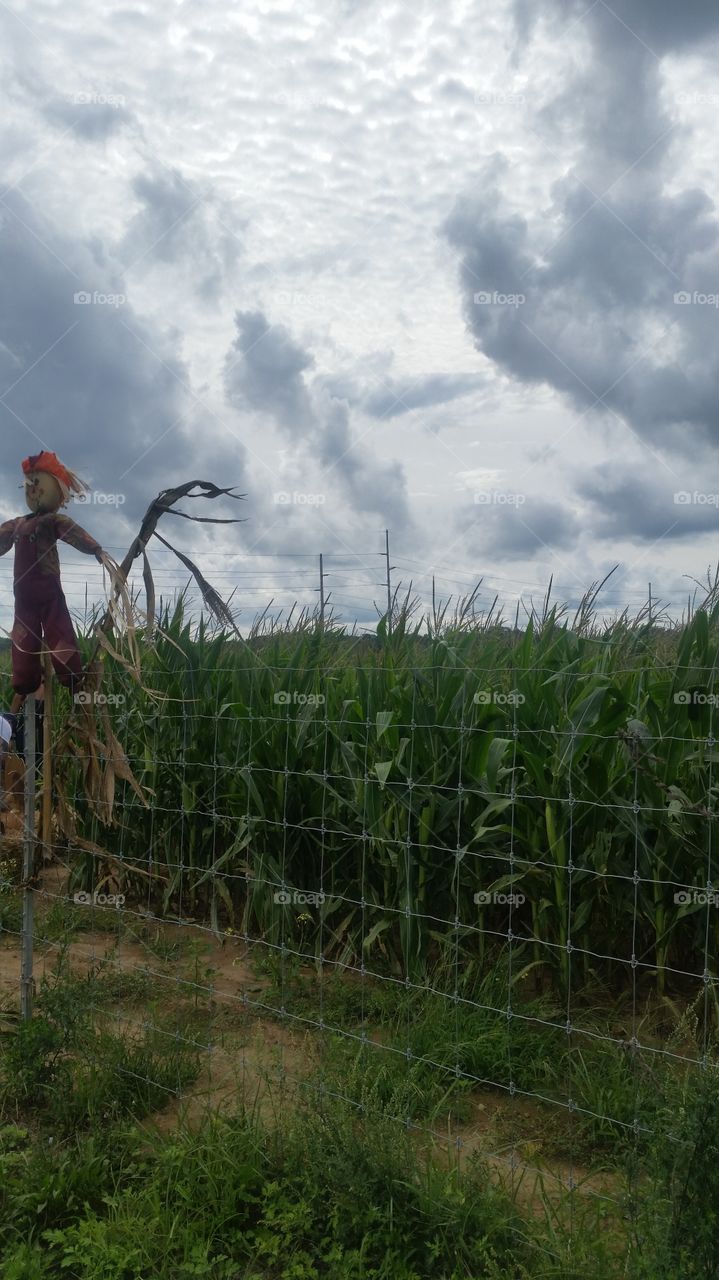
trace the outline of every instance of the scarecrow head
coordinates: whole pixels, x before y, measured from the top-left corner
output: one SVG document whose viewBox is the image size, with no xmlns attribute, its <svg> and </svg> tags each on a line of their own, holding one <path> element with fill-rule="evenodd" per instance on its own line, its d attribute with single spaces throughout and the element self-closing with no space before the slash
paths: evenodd
<svg viewBox="0 0 719 1280">
<path fill-rule="evenodd" d="M 65 467 L 53 452 L 44 451 L 39 454 L 28 457 L 22 463 L 25 480 L 25 494 L 27 506 L 33 514 L 56 512 L 67 503 L 72 493 L 83 494 L 87 491 L 87 486 L 72 472 Z"/>
</svg>

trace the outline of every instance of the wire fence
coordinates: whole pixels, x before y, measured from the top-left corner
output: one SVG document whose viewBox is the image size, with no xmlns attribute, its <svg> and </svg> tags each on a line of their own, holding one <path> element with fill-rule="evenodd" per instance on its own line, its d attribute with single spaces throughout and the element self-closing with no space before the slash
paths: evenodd
<svg viewBox="0 0 719 1280">
<path fill-rule="evenodd" d="M 320 609 L 321 602 L 339 624 L 373 628 L 386 609 L 387 597 L 410 590 L 419 610 L 427 613 L 440 601 L 457 602 L 476 592 L 476 609 L 487 611 L 499 597 L 511 616 L 523 622 L 546 593 L 552 566 L 537 566 L 537 576 L 518 579 L 481 565 L 476 571 L 450 563 L 430 564 L 390 551 L 390 531 L 383 531 L 384 547 L 355 551 L 341 546 L 329 550 L 286 552 L 235 551 L 220 547 L 192 553 L 206 577 L 231 598 L 241 626 L 248 630 L 256 616 L 284 617 L 294 608 Z M 601 593 L 601 606 L 607 618 L 628 609 L 633 614 L 649 603 L 650 612 L 675 619 L 690 618 L 696 603 L 696 583 L 689 592 L 675 584 L 659 599 L 652 595 L 652 584 L 629 584 L 622 577 L 610 580 Z M 63 570 L 63 580 L 70 607 L 80 626 L 88 628 L 93 599 L 102 593 L 102 570 L 86 564 L 70 563 Z M 201 609 L 202 600 L 169 550 L 153 548 L 155 582 L 166 601 L 185 597 L 190 608 Z M 584 596 L 584 585 L 571 574 L 552 580 L 554 597 L 574 605 Z M 12 588 L 0 585 L 0 620 L 8 633 L 13 611 Z M 133 572 L 130 577 L 131 588 L 142 591 L 142 575 Z M 125 547 L 107 546 L 112 555 L 124 552 Z"/>
<path fill-rule="evenodd" d="M 113 682 L 102 697 L 146 799 L 121 784 L 111 829 L 99 822 L 81 781 L 88 757 L 52 761 L 79 836 L 49 841 L 70 878 L 57 877 L 36 832 L 34 737 L 25 737 L 23 923 L 2 930 L 19 958 L 22 1015 L 31 1017 L 32 978 L 58 954 L 57 914 L 70 910 L 86 941 L 70 943 L 69 954 L 82 966 L 101 964 L 111 939 L 115 966 L 149 981 L 152 997 L 141 1017 L 118 1006 L 113 1015 L 128 1036 L 147 1028 L 207 1054 L 205 1083 L 209 1096 L 235 1070 L 250 1090 L 257 1075 L 242 1048 L 227 1049 L 227 1023 L 211 1019 L 200 1034 L 167 1024 L 158 1013 L 185 999 L 255 1023 L 277 1057 L 261 1064 L 279 1088 L 334 1095 L 363 1110 L 362 1080 L 376 1075 L 406 1086 L 395 1121 L 458 1154 L 478 1149 L 515 1184 L 533 1175 L 622 1208 L 619 1186 L 589 1173 L 593 1155 L 620 1141 L 635 1152 L 638 1189 L 644 1152 L 662 1123 L 670 1142 L 685 1143 L 679 1115 L 673 1126 L 653 1108 L 664 1081 L 682 1070 L 704 1073 L 713 1061 L 717 1007 L 717 904 L 712 842 L 714 811 L 713 667 L 694 665 L 690 707 L 677 672 L 651 693 L 666 730 L 660 735 L 613 703 L 610 680 L 566 668 L 557 699 L 557 663 L 529 658 L 511 665 L 460 661 L 454 654 L 406 671 L 402 691 L 360 647 L 330 662 L 319 638 L 316 657 L 301 666 L 259 655 L 247 662 L 162 657 L 139 690 Z M 631 684 L 636 709 L 649 697 L 646 662 L 613 667 L 610 679 Z M 362 1074 L 353 1089 L 336 1069 L 338 1044 L 361 1055 Z M 543 1158 L 547 1126 L 562 1124 L 563 1159 Z M 179 1079 L 159 1085 L 171 1097 L 186 1089 Z M 501 1124 L 483 1122 L 499 1100 Z M 668 1019 L 668 1004 L 687 1016 Z"/>
</svg>

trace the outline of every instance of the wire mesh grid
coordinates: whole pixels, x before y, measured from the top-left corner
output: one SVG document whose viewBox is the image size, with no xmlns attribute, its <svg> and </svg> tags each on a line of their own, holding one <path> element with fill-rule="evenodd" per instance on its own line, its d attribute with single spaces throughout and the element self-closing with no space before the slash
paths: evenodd
<svg viewBox="0 0 719 1280">
<path fill-rule="evenodd" d="M 83 754 L 53 762 L 84 841 L 58 841 L 55 855 L 71 872 L 67 882 L 44 873 L 35 883 L 34 971 L 67 955 L 84 970 L 103 965 L 111 938 L 117 972 L 143 981 L 148 1004 L 141 1014 L 118 1001 L 110 1016 L 130 1049 L 114 1070 L 133 1077 L 132 1039 L 147 1033 L 204 1055 L 203 1088 L 211 1098 L 233 1078 L 238 1097 L 257 1088 L 258 1072 L 280 1090 L 298 1090 L 317 1101 L 335 1095 L 362 1112 L 364 1079 L 384 1070 L 403 1102 L 396 1123 L 461 1155 L 477 1148 L 516 1184 L 529 1175 L 552 1179 L 569 1192 L 620 1203 L 618 1187 L 587 1175 L 587 1137 L 633 1145 L 639 1182 L 642 1144 L 654 1136 L 657 1121 L 646 1101 L 663 1071 L 708 1069 L 717 1005 L 715 964 L 719 891 L 713 884 L 713 670 L 706 668 L 699 716 L 658 740 L 613 697 L 611 680 L 631 679 L 635 711 L 645 706 L 647 664 L 621 667 L 588 686 L 586 672 L 563 673 L 561 695 L 551 702 L 552 666 L 463 663 L 451 655 L 394 670 L 391 662 L 326 658 L 320 634 L 314 658 L 302 666 L 248 658 L 198 662 L 190 648 L 156 660 L 139 688 L 116 673 L 104 697 L 146 801 L 123 786 L 111 828 L 99 823 L 82 785 Z M 694 1017 L 695 1036 L 652 1024 L 649 1015 L 669 994 Z M 562 1126 L 564 1158 L 543 1160 L 537 1130 L 556 1120 Z M 231 1031 L 251 1025 L 270 1051 L 257 1066 Z M 145 1080 L 168 1099 L 189 1092 L 179 1056 L 176 1079 Z M 501 1100 L 501 1125 L 478 1135 L 476 1117 L 489 1098 Z M 84 941 L 60 943 L 56 921 L 69 909 Z M 608 1088 L 598 1093 L 584 1059 L 602 1052 Z M 361 1074 L 337 1076 L 337 1054 L 360 1054 Z M 685 708 L 676 670 L 664 689 L 670 707 Z M 2 939 L 19 954 L 22 929 L 5 920 Z M 109 1011 L 88 986 L 88 1007 L 104 1027 Z M 188 1001 L 211 1015 L 187 1021 Z M 684 1142 L 679 1118 L 669 1140 Z M 166 1015 L 181 1004 L 176 1026 Z"/>
</svg>

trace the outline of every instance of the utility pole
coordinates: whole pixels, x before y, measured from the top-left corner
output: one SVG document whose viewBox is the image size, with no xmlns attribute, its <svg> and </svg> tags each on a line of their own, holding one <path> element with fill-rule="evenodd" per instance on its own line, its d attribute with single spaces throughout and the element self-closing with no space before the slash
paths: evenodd
<svg viewBox="0 0 719 1280">
<path fill-rule="evenodd" d="M 320 626 L 324 629 L 325 613 L 325 606 L 324 583 L 325 575 L 323 569 L 323 553 L 319 554 L 319 579 L 320 583 L 319 587 L 320 603 Z"/>
<path fill-rule="evenodd" d="M 648 597 L 649 619 L 649 627 L 652 623 L 652 585 L 649 581 L 648 588 Z"/>
<path fill-rule="evenodd" d="M 392 628 L 392 607 L 391 572 L 389 542 L 389 532 L 385 529 L 385 550 L 386 572 L 387 608 L 387 634 L 391 636 Z"/>
</svg>

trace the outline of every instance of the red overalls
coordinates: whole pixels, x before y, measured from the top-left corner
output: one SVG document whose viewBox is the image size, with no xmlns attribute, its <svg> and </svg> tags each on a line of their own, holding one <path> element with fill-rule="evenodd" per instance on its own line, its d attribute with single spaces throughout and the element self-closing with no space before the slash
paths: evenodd
<svg viewBox="0 0 719 1280">
<path fill-rule="evenodd" d="M 15 545 L 14 579 L 15 615 L 12 633 L 12 686 L 18 694 L 34 693 L 42 681 L 41 653 L 43 640 L 60 683 L 70 687 L 82 671 L 81 657 L 60 580 L 60 569 L 56 543 L 58 537 L 86 553 L 97 555 L 101 550 L 100 544 L 65 515 L 53 512 L 19 517 L 0 526 L 0 555 Z"/>
</svg>

